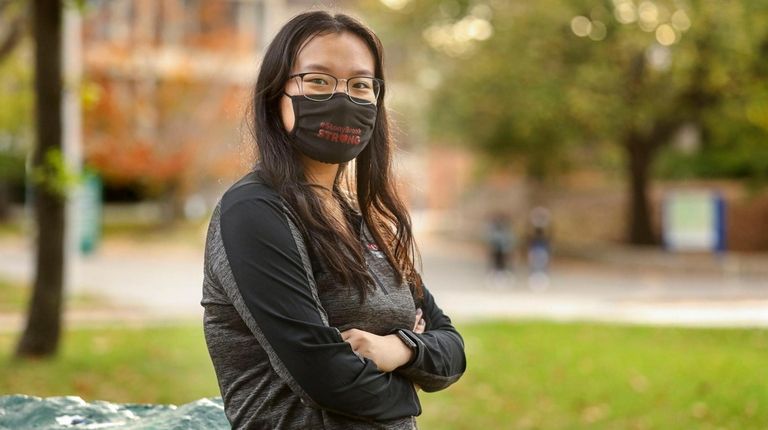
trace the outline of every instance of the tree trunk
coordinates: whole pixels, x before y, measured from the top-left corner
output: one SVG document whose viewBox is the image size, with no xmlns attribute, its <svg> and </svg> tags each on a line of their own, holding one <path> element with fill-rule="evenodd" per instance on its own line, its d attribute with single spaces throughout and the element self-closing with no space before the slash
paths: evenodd
<svg viewBox="0 0 768 430">
<path fill-rule="evenodd" d="M 653 245 L 658 243 L 652 228 L 650 204 L 648 193 L 650 167 L 653 159 L 654 143 L 646 142 L 635 132 L 629 132 L 625 144 L 629 178 L 628 178 L 630 202 L 629 207 L 629 220 L 627 238 L 630 244 L 639 245 Z"/>
<path fill-rule="evenodd" d="M 58 347 L 61 329 L 64 259 L 65 199 L 45 186 L 34 187 L 34 203 L 37 225 L 35 275 L 32 297 L 29 306 L 26 326 L 16 350 L 16 357 L 31 356 L 36 357 L 54 355 Z M 36 129 L 37 143 L 33 157 L 34 166 L 43 166 L 46 152 L 53 149 L 62 149 L 62 4 L 62 0 L 35 0 L 33 6 L 33 19 L 35 43 L 35 53 Z"/>
</svg>

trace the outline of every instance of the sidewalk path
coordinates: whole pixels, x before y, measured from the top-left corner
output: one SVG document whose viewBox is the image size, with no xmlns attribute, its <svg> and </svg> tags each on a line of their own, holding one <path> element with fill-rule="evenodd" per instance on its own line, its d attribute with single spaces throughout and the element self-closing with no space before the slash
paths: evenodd
<svg viewBox="0 0 768 430">
<path fill-rule="evenodd" d="M 751 326 L 768 327 L 768 276 L 701 271 L 669 270 L 668 266 L 656 267 L 638 264 L 623 264 L 617 255 L 613 264 L 576 260 L 555 261 L 548 287 L 542 290 L 530 288 L 524 270 L 519 270 L 510 278 L 494 279 L 487 271 L 484 250 L 475 246 L 433 239 L 422 244 L 425 283 L 435 294 L 440 306 L 451 311 L 452 316 L 473 318 L 518 317 L 543 318 L 558 320 L 587 320 L 703 326 Z"/>
<path fill-rule="evenodd" d="M 532 290 L 528 287 L 525 274 L 519 272 L 509 279 L 495 279 L 487 274 L 484 250 L 475 246 L 451 242 L 432 237 L 419 243 L 422 252 L 424 281 L 446 313 L 456 320 L 507 317 L 542 318 L 561 320 L 590 320 L 661 324 L 716 326 L 753 326 L 768 327 L 768 278 L 755 274 L 659 270 L 649 267 L 608 264 L 577 260 L 555 261 L 548 288 Z M 167 321 L 175 319 L 200 319 L 202 315 L 200 301 L 202 281 L 202 239 L 199 247 L 169 243 L 140 243 L 114 240 L 105 242 L 96 255 L 84 257 L 74 271 L 74 291 L 85 291 L 102 295 L 119 304 L 135 308 L 126 314 L 106 313 L 105 319 L 140 321 Z M 3 239 L 0 243 L 0 277 L 21 280 L 31 280 L 33 255 L 24 241 Z M 70 321 L 96 321 L 88 316 L 68 315 Z M 0 319 L 0 325 L 20 325 Z"/>
</svg>

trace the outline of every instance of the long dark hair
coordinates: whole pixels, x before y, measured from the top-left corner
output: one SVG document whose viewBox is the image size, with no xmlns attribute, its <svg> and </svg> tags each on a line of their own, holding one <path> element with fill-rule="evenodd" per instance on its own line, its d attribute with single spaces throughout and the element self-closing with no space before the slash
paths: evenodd
<svg viewBox="0 0 768 430">
<path fill-rule="evenodd" d="M 280 112 L 280 100 L 287 80 L 301 46 L 312 37 L 332 33 L 350 32 L 366 42 L 375 60 L 375 77 L 383 79 L 383 50 L 380 40 L 369 28 L 345 14 L 331 14 L 324 11 L 313 11 L 297 15 L 284 25 L 268 46 L 261 64 L 250 107 L 251 131 L 255 139 L 261 176 L 286 200 L 306 228 L 307 244 L 314 243 L 315 255 L 321 257 L 332 276 L 343 284 L 357 287 L 363 299 L 367 290 L 374 285 L 366 267 L 365 257 L 359 239 L 347 228 L 340 228 L 338 222 L 328 212 L 306 178 L 302 162 L 283 125 Z M 356 205 L 380 250 L 382 250 L 395 270 L 398 283 L 407 282 L 416 299 L 423 295 L 421 277 L 415 268 L 418 252 L 413 238 L 410 217 L 396 190 L 396 185 L 392 173 L 392 144 L 384 100 L 386 87 L 382 86 L 378 101 L 376 121 L 370 142 L 354 161 L 354 187 L 342 179 L 346 174 L 348 162 L 340 165 L 333 186 L 333 196 L 348 207 L 356 201 Z"/>
</svg>

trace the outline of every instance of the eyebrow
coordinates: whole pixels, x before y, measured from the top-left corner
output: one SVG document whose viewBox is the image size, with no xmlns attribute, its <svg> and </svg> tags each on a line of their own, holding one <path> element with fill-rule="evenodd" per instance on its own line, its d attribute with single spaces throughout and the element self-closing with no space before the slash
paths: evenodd
<svg viewBox="0 0 768 430">
<path fill-rule="evenodd" d="M 308 64 L 304 69 L 311 71 L 318 71 L 325 72 L 331 74 L 331 70 L 327 67 L 320 64 Z M 357 69 L 352 72 L 352 76 L 375 76 L 370 70 L 364 68 L 362 69 Z"/>
</svg>

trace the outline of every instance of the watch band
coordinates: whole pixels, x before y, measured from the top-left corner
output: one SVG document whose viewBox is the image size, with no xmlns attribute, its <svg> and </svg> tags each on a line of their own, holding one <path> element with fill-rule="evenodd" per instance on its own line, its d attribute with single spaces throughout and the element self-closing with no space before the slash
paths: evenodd
<svg viewBox="0 0 768 430">
<path fill-rule="evenodd" d="M 418 349 L 417 345 L 406 333 L 406 332 L 401 329 L 398 329 L 396 333 L 400 338 L 410 349 L 414 350 L 414 351 Z"/>
<path fill-rule="evenodd" d="M 419 355 L 419 351 L 418 340 L 414 340 L 411 336 L 409 336 L 408 332 L 402 329 L 397 329 L 395 332 L 396 334 L 401 340 L 413 353 L 411 359 L 406 363 L 401 366 L 401 368 L 407 367 L 413 364 L 417 359 Z"/>
</svg>

